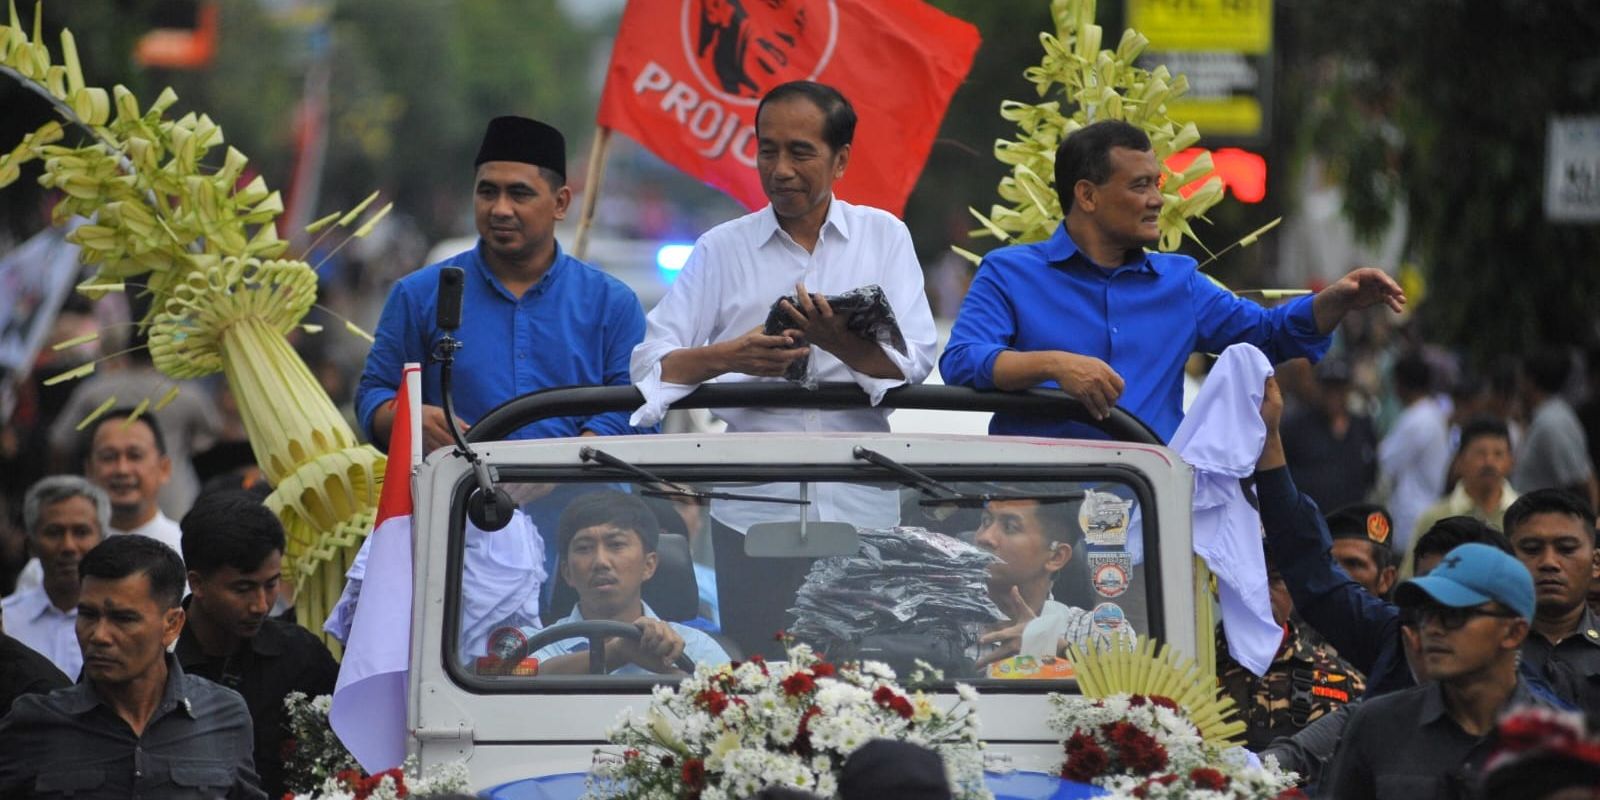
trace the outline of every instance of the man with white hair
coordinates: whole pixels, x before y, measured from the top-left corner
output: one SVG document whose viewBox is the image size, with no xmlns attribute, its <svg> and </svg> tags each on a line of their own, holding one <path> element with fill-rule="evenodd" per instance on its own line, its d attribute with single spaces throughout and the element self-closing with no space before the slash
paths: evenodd
<svg viewBox="0 0 1600 800">
<path fill-rule="evenodd" d="M 75 631 L 80 584 L 77 566 L 84 555 L 103 540 L 112 512 L 107 494 L 84 478 L 71 475 L 56 475 L 41 479 L 26 491 L 24 506 L 24 521 L 30 545 L 43 571 L 40 585 L 21 589 L 3 601 L 6 633 L 43 655 L 71 679 L 78 677 L 83 661 Z"/>
</svg>

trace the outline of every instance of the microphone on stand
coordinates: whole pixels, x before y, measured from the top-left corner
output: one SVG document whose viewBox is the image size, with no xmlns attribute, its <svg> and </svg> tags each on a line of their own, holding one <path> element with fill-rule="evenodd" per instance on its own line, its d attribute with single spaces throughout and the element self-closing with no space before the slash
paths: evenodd
<svg viewBox="0 0 1600 800">
<path fill-rule="evenodd" d="M 463 345 L 451 334 L 460 327 L 463 299 L 464 270 L 450 265 L 441 269 L 439 278 L 436 326 L 445 332 L 435 346 L 434 359 L 441 364 L 441 387 L 446 423 L 455 441 L 458 451 L 471 464 L 478 486 L 469 497 L 467 511 L 470 522 L 485 533 L 501 530 L 509 524 L 516 507 L 507 492 L 497 487 L 490 469 L 470 447 L 461 434 L 454 411 L 451 381 L 454 353 Z"/>
</svg>

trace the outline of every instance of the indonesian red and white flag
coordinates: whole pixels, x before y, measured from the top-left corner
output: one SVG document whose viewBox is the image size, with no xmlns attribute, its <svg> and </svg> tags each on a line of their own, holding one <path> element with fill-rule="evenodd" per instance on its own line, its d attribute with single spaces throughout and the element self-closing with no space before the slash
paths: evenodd
<svg viewBox="0 0 1600 800">
<path fill-rule="evenodd" d="M 625 7 L 596 122 L 632 137 L 671 165 L 728 193 L 753 211 L 767 204 L 756 171 L 755 111 L 763 94 L 782 83 L 806 78 L 836 87 L 855 107 L 859 117 L 848 170 L 834 190 L 842 199 L 900 214 L 927 158 L 951 97 L 970 69 L 980 38 L 976 27 L 917 0 L 637 0 Z"/>
<path fill-rule="evenodd" d="M 397 399 L 383 486 L 370 544 L 361 596 L 355 610 L 328 718 L 335 734 L 369 774 L 400 766 L 407 754 L 407 692 L 409 667 L 413 569 L 412 552 L 412 468 L 421 453 L 420 364 L 406 363 Z"/>
</svg>

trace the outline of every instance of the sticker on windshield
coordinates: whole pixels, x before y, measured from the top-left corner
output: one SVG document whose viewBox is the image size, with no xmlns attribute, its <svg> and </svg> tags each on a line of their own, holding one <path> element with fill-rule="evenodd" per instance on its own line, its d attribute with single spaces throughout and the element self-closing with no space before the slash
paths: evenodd
<svg viewBox="0 0 1600 800">
<path fill-rule="evenodd" d="M 1115 598 L 1125 593 L 1131 580 L 1131 556 L 1125 552 L 1089 552 L 1088 557 L 1088 565 L 1092 584 L 1097 594 L 1107 598 Z"/>
<path fill-rule="evenodd" d="M 1093 609 L 1091 618 L 1093 626 L 1100 632 L 1107 633 L 1116 633 L 1126 626 L 1125 612 L 1117 605 L 1112 603 L 1101 603 Z"/>
<path fill-rule="evenodd" d="M 1121 499 L 1110 493 L 1087 490 L 1080 506 L 1078 520 L 1087 544 L 1105 546 L 1123 546 L 1127 543 L 1128 526 L 1132 499 Z"/>
</svg>

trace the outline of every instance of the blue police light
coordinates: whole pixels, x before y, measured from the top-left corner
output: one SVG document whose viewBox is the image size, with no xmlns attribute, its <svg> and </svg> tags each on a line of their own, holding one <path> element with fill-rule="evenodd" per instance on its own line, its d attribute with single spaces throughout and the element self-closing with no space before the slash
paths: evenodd
<svg viewBox="0 0 1600 800">
<path fill-rule="evenodd" d="M 694 246 L 687 244 L 668 244 L 660 247 L 657 252 L 656 261 L 663 279 L 666 283 L 671 284 L 683 268 Z"/>
</svg>

